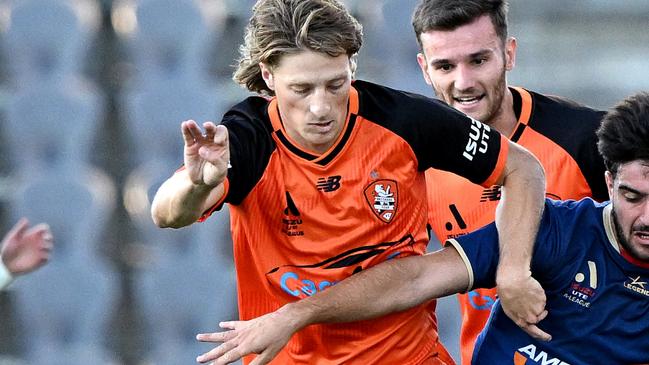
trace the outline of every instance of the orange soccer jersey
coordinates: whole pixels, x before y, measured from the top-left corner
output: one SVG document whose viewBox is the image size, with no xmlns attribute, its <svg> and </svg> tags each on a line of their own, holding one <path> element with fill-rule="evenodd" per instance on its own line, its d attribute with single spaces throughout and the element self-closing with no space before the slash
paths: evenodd
<svg viewBox="0 0 649 365">
<path fill-rule="evenodd" d="M 510 139 L 526 148 L 539 159 L 545 170 L 547 182 L 547 197 L 555 199 L 578 199 L 589 196 L 601 201 L 608 199 L 604 178 L 604 166 L 596 147 L 596 130 L 604 113 L 555 97 L 548 97 L 519 88 L 511 88 L 514 99 L 514 108 L 518 117 L 518 123 Z M 444 171 L 431 169 L 426 172 L 430 225 L 440 242 L 466 234 L 495 220 L 495 209 L 500 197 L 500 187 L 494 186 L 484 189 L 462 178 Z M 496 298 L 496 289 L 478 289 L 459 296 L 462 318 L 462 326 L 460 340 L 462 364 L 470 364 L 475 340 L 487 321 L 491 307 Z"/>
<path fill-rule="evenodd" d="M 424 254 L 428 242 L 426 192 L 424 171 L 432 166 L 454 171 L 477 183 L 489 186 L 502 171 L 507 150 L 506 141 L 496 132 L 435 100 L 409 94 L 361 81 L 355 81 L 351 90 L 347 119 L 342 133 L 330 150 L 321 155 L 315 155 L 296 144 L 284 130 L 275 99 L 252 97 L 236 106 L 224 116 L 223 123 L 229 130 L 231 158 L 224 201 L 230 204 L 240 316 L 244 321 L 277 309 L 285 303 L 312 295 L 362 270 L 392 258 Z M 438 343 L 436 321 L 430 303 L 378 319 L 346 324 L 326 324 L 309 326 L 295 335 L 273 363 L 280 364 L 453 364 L 452 360 Z M 466 149 L 468 140 L 477 141 L 477 149 Z"/>
</svg>

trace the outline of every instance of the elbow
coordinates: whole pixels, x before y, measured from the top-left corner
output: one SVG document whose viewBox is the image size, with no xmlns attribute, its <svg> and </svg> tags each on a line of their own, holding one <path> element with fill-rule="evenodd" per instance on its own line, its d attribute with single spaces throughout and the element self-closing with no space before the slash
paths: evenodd
<svg viewBox="0 0 649 365">
<path fill-rule="evenodd" d="M 155 213 L 152 208 L 151 215 L 153 222 L 157 227 L 162 228 L 170 228 L 171 226 L 171 222 L 167 220 L 163 217 L 162 216 Z"/>
<path fill-rule="evenodd" d="M 158 210 L 154 204 L 151 208 L 151 217 L 155 225 L 160 228 L 171 228 L 173 222 Z"/>
<path fill-rule="evenodd" d="M 194 223 L 197 219 L 192 219 L 188 217 L 177 215 L 171 214 L 168 210 L 164 209 L 154 202 L 151 207 L 151 217 L 155 225 L 160 228 L 172 228 L 176 229 L 184 227 Z"/>
<path fill-rule="evenodd" d="M 505 180 L 509 177 L 515 177 L 528 187 L 537 187 L 542 189 L 545 191 L 546 180 L 545 171 L 539 160 L 531 153 L 519 145 L 515 145 L 514 152 L 515 150 L 514 156 L 512 156 L 510 166 L 506 167 Z"/>
</svg>

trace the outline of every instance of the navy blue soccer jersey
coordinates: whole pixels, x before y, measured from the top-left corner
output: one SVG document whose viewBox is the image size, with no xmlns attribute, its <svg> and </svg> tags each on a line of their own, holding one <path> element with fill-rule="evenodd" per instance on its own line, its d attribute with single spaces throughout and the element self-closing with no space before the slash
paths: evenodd
<svg viewBox="0 0 649 365">
<path fill-rule="evenodd" d="M 548 315 L 538 326 L 554 337 L 550 342 L 538 341 L 528 335 L 506 316 L 497 300 L 486 327 L 479 337 L 473 355 L 473 364 L 556 365 L 616 365 L 649 364 L 649 266 L 626 259 L 616 237 L 609 203 L 597 203 L 587 198 L 577 202 L 546 200 L 545 209 L 536 240 L 532 262 L 532 273 L 546 291 Z M 473 233 L 447 241 L 459 251 L 467 266 L 470 276 L 469 289 L 495 287 L 495 275 L 499 257 L 497 230 L 493 223 Z"/>
</svg>

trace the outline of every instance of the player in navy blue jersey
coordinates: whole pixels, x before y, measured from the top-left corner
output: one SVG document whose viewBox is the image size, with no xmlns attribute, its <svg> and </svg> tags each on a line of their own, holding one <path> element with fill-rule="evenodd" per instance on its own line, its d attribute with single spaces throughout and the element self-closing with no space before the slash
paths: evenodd
<svg viewBox="0 0 649 365">
<path fill-rule="evenodd" d="M 547 315 L 537 324 L 540 329 L 554 336 L 550 341 L 541 341 L 525 332 L 507 317 L 497 300 L 487 325 L 477 341 L 472 364 L 493 364 L 614 365 L 649 364 L 649 93 L 639 93 L 624 100 L 606 115 L 598 132 L 598 147 L 607 167 L 605 175 L 610 201 L 599 204 L 588 198 L 577 201 L 547 200 L 534 248 L 531 270 L 533 275 L 545 288 L 547 300 Z M 494 287 L 496 269 L 499 259 L 497 230 L 493 223 L 475 232 L 446 242 L 446 247 L 432 254 L 392 260 L 362 272 L 313 296 L 284 306 L 277 311 L 253 320 L 221 323 L 230 331 L 203 335 L 201 339 L 224 343 L 211 353 L 217 358 L 225 354 L 230 359 L 252 352 L 273 356 L 294 332 L 310 324 L 362 320 L 406 309 L 431 299 L 480 287 Z M 226 364 L 221 358 L 214 364 Z"/>
</svg>

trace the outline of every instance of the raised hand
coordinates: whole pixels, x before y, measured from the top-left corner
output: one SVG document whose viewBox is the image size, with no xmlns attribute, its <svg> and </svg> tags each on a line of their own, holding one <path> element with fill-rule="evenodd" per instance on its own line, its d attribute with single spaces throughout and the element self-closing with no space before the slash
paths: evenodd
<svg viewBox="0 0 649 365">
<path fill-rule="evenodd" d="M 24 274 L 34 270 L 45 264 L 49 258 L 50 252 L 53 246 L 53 237 L 48 225 L 42 223 L 30 228 L 28 220 L 23 218 L 18 221 L 6 235 L 2 242 L 1 246 L 0 257 L 9 271 L 14 275 Z"/>
<path fill-rule="evenodd" d="M 190 178 L 194 184 L 214 187 L 223 182 L 227 175 L 227 171 L 230 157 L 229 149 L 228 132 L 224 126 L 220 125 L 216 125 L 212 122 L 203 122 L 204 134 L 194 120 L 182 122 L 181 126 L 184 142 L 184 162 Z"/>
</svg>

